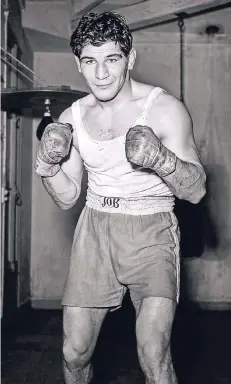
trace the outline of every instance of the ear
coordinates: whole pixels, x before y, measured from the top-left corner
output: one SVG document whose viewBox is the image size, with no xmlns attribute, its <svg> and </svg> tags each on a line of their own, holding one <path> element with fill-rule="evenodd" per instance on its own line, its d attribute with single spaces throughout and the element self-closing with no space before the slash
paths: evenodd
<svg viewBox="0 0 231 384">
<path fill-rule="evenodd" d="M 128 69 L 131 70 L 132 70 L 136 59 L 136 50 L 133 48 L 132 48 L 129 54 L 128 59 Z"/>
<path fill-rule="evenodd" d="M 81 73 L 82 72 L 81 67 L 80 61 L 78 57 L 76 56 L 74 56 L 76 61 L 79 73 Z"/>
</svg>

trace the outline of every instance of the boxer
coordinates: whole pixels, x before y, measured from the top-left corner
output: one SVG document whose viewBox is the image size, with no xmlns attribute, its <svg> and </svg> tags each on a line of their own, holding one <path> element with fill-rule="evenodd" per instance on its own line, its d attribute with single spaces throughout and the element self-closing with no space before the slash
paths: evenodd
<svg viewBox="0 0 231 384">
<path fill-rule="evenodd" d="M 176 384 L 177 380 L 170 355 L 170 341 L 172 325 L 179 296 L 179 230 L 177 220 L 173 212 L 175 195 L 196 205 L 205 195 L 205 174 L 200 161 L 193 135 L 191 118 L 184 105 L 176 98 L 161 88 L 138 82 L 131 78 L 130 73 L 135 63 L 136 53 L 132 45 L 132 34 L 121 15 L 106 12 L 101 14 L 90 13 L 83 16 L 71 37 L 70 43 L 78 68 L 90 90 L 89 95 L 75 102 L 62 113 L 57 123 L 50 124 L 46 129 L 37 150 L 36 170 L 48 192 L 61 209 L 71 208 L 77 202 L 81 192 L 81 183 L 84 166 L 88 174 L 88 186 L 86 203 L 77 224 L 74 236 L 69 270 L 62 302 L 64 309 L 64 341 L 63 348 L 65 384 L 89 384 L 93 375 L 91 359 L 103 321 L 109 310 L 115 310 L 121 306 L 124 294 L 128 289 L 136 312 L 136 332 L 138 356 L 147 384 Z"/>
</svg>

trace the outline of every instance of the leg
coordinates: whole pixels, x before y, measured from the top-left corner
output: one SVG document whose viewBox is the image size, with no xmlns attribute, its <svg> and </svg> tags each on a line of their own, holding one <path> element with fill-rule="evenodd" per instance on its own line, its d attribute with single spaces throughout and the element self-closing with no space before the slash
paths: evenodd
<svg viewBox="0 0 231 384">
<path fill-rule="evenodd" d="M 92 372 L 90 360 L 94 350 L 102 323 L 108 311 L 108 308 L 85 308 L 64 306 L 63 323 L 64 321 L 64 343 L 63 348 L 65 384 L 87 384 L 91 382 Z"/>
<path fill-rule="evenodd" d="M 136 312 L 136 331 L 138 354 L 141 367 L 145 375 L 146 380 L 146 384 L 177 384 L 177 380 L 175 374 L 172 363 L 170 349 L 170 341 L 172 325 L 175 313 L 176 303 L 169 299 L 159 297 L 153 298 L 143 298 L 142 300 L 133 302 Z"/>
</svg>

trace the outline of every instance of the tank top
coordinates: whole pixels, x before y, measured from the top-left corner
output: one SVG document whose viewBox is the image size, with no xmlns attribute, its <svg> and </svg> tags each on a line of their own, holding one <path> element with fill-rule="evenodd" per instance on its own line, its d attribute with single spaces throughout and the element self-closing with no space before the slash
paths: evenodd
<svg viewBox="0 0 231 384">
<path fill-rule="evenodd" d="M 79 99 L 71 105 L 74 124 L 73 129 L 73 134 L 77 136 L 80 156 L 83 159 L 84 165 L 88 173 L 88 189 L 96 195 L 108 197 L 133 198 L 138 198 L 155 196 L 159 197 L 169 196 L 173 195 L 169 188 L 157 174 L 141 167 L 133 168 L 132 164 L 126 159 L 125 148 L 126 133 L 113 139 L 107 140 L 98 140 L 91 138 L 84 127 L 80 111 L 80 106 Z M 159 95 L 166 91 L 159 87 L 155 87 L 149 94 L 144 103 L 140 114 L 132 126 L 139 125 L 146 125 L 149 111 L 152 104 Z"/>
</svg>

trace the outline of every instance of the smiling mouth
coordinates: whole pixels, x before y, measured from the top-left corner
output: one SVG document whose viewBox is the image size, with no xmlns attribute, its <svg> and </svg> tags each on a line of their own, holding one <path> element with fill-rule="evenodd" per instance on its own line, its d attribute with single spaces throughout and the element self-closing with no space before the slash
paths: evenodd
<svg viewBox="0 0 231 384">
<path fill-rule="evenodd" d="M 109 88 L 107 87 L 111 86 L 111 82 L 110 84 L 97 84 L 95 85 L 99 88 Z"/>
</svg>

